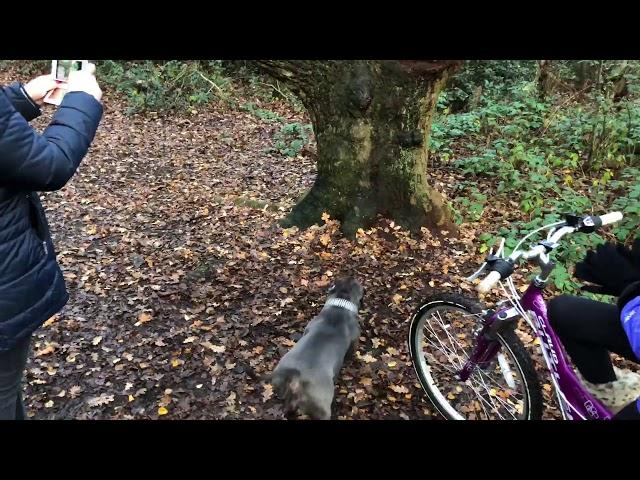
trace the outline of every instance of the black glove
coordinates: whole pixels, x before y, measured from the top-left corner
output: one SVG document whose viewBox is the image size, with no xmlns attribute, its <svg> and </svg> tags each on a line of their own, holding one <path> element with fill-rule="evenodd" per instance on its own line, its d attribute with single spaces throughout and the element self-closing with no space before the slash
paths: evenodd
<svg viewBox="0 0 640 480">
<path fill-rule="evenodd" d="M 630 250 L 622 244 L 618 244 L 617 247 L 618 252 L 630 261 L 636 268 L 640 269 L 640 236 L 634 242 L 631 250 Z"/>
<path fill-rule="evenodd" d="M 594 284 L 581 287 L 585 291 L 619 297 L 628 285 L 640 280 L 640 244 L 637 240 L 632 251 L 623 246 L 610 243 L 606 243 L 598 246 L 595 251 L 589 251 L 583 261 L 576 264 L 575 273 L 576 278 Z M 638 262 L 633 261 L 637 258 Z"/>
</svg>

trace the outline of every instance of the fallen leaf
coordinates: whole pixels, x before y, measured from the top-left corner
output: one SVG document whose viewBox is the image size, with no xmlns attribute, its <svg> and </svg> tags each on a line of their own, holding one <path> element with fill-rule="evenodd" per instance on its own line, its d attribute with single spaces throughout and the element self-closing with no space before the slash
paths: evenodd
<svg viewBox="0 0 640 480">
<path fill-rule="evenodd" d="M 58 319 L 58 315 L 54 315 L 46 321 L 43 325 L 45 328 L 50 326 Z"/>
<path fill-rule="evenodd" d="M 102 394 L 98 397 L 94 397 L 88 400 L 87 399 L 87 404 L 92 407 L 95 407 L 105 405 L 110 403 L 114 401 L 114 395 Z"/>
<path fill-rule="evenodd" d="M 79 386 L 72 386 L 69 391 L 71 398 L 75 398 L 82 392 L 82 388 Z"/>
<path fill-rule="evenodd" d="M 405 394 L 409 393 L 409 388 L 408 390 L 405 386 L 397 385 L 391 385 L 389 388 L 393 391 L 400 394 Z"/>
<path fill-rule="evenodd" d="M 371 355 L 367 353 L 359 358 L 366 363 L 373 363 L 377 361 L 376 358 Z"/>
<path fill-rule="evenodd" d="M 293 298 L 289 297 L 288 297 L 281 301 L 280 306 L 281 307 L 283 307 L 288 304 L 293 303 Z"/>
<path fill-rule="evenodd" d="M 329 234 L 324 234 L 320 236 L 320 242 L 321 242 L 323 246 L 328 246 L 331 242 L 331 238 Z"/>
<path fill-rule="evenodd" d="M 216 353 L 221 353 L 225 352 L 226 348 L 224 345 L 215 345 L 207 341 L 205 342 L 201 342 L 201 345 L 211 350 Z"/>
<path fill-rule="evenodd" d="M 44 356 L 52 353 L 55 351 L 55 347 L 53 345 L 49 344 L 47 346 L 40 350 L 36 352 L 35 356 L 38 357 Z"/>
<path fill-rule="evenodd" d="M 273 393 L 273 386 L 270 384 L 265 384 L 264 387 L 264 391 L 263 389 L 262 396 L 263 402 L 267 401 L 272 397 Z"/>
</svg>

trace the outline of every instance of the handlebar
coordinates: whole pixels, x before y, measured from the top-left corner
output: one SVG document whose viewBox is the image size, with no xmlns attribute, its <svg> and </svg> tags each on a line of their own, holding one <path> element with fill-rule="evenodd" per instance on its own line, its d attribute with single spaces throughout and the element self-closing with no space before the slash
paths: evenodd
<svg viewBox="0 0 640 480">
<path fill-rule="evenodd" d="M 623 214 L 620 212 L 613 212 L 601 216 L 599 217 L 602 225 L 606 225 L 614 223 L 619 221 L 623 219 Z"/>
<path fill-rule="evenodd" d="M 497 282 L 501 280 L 501 274 L 496 271 L 491 271 L 483 280 L 478 286 L 477 289 L 480 293 L 486 293 L 494 287 Z"/>
<path fill-rule="evenodd" d="M 617 222 L 623 219 L 623 214 L 619 212 L 613 212 L 600 216 L 586 216 L 580 217 L 568 214 L 565 221 L 548 225 L 536 231 L 553 228 L 549 234 L 547 240 L 540 242 L 527 251 L 520 251 L 517 247 L 507 259 L 489 255 L 481 269 L 469 278 L 476 278 L 486 266 L 490 266 L 490 272 L 476 288 L 481 293 L 486 293 L 494 287 L 499 281 L 508 277 L 513 273 L 516 262 L 521 258 L 528 260 L 536 259 L 556 248 L 564 235 L 577 231 L 588 233 L 596 231 L 600 227 Z M 518 244 L 519 246 L 529 235 Z"/>
</svg>

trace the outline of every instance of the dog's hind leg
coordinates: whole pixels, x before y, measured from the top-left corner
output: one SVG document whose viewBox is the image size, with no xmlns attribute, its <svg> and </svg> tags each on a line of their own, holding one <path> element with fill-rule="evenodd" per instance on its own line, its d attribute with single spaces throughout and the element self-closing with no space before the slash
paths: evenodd
<svg viewBox="0 0 640 480">
<path fill-rule="evenodd" d="M 300 406 L 301 386 L 300 373 L 297 369 L 289 368 L 274 374 L 274 388 L 276 393 L 283 403 L 283 412 L 286 418 L 290 418 L 295 415 Z"/>
<path fill-rule="evenodd" d="M 326 376 L 315 379 L 313 383 L 306 384 L 304 389 L 306 394 L 305 401 L 301 407 L 305 413 L 315 420 L 329 420 L 331 417 L 331 407 L 333 402 L 335 386 L 331 378 Z"/>
</svg>

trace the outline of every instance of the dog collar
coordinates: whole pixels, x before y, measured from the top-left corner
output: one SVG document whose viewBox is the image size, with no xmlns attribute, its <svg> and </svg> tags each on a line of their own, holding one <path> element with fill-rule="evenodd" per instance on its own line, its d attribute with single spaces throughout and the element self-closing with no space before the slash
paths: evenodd
<svg viewBox="0 0 640 480">
<path fill-rule="evenodd" d="M 359 313 L 358 312 L 358 306 L 351 302 L 345 299 L 339 298 L 330 298 L 325 302 L 325 307 L 336 307 L 343 308 L 355 314 Z"/>
</svg>

